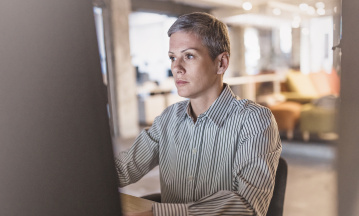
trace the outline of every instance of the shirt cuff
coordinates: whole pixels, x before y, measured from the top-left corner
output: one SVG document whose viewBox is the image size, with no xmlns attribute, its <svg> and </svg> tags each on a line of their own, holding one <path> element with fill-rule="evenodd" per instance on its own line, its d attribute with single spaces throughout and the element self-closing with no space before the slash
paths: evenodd
<svg viewBox="0 0 359 216">
<path fill-rule="evenodd" d="M 152 207 L 154 216 L 187 216 L 188 214 L 188 208 L 186 204 L 165 203 L 154 203 Z"/>
</svg>

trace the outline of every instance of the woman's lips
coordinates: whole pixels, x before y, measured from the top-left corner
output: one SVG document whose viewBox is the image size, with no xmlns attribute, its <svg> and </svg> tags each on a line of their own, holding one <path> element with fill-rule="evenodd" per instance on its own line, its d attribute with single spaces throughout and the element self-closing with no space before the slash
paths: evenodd
<svg viewBox="0 0 359 216">
<path fill-rule="evenodd" d="M 180 85 L 179 86 L 187 84 L 189 82 L 182 80 L 176 80 L 176 85 Z"/>
</svg>

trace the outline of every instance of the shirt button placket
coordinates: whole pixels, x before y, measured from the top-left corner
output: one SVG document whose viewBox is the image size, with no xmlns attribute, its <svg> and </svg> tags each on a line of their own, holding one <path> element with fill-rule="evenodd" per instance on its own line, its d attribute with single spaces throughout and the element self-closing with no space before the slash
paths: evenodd
<svg viewBox="0 0 359 216">
<path fill-rule="evenodd" d="M 189 195 L 189 197 L 192 197 L 193 195 L 194 177 L 193 173 L 196 171 L 192 169 L 195 169 L 197 161 L 196 157 L 194 152 L 196 152 L 196 144 L 197 140 L 195 140 L 196 134 L 195 136 L 196 132 L 197 126 L 196 127 L 197 121 L 196 123 L 192 122 L 192 126 L 191 124 L 193 136 L 192 137 L 190 151 L 189 153 L 193 155 L 191 158 L 190 154 L 188 159 L 189 159 L 188 163 L 191 164 L 190 168 L 188 171 L 187 178 L 186 178 L 188 186 L 187 191 L 188 189 Z"/>
</svg>

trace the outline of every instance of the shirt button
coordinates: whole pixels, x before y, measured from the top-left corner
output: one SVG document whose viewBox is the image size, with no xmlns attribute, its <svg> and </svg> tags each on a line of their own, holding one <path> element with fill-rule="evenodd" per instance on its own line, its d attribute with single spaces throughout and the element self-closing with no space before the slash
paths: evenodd
<svg viewBox="0 0 359 216">
<path fill-rule="evenodd" d="M 197 153 L 197 149 L 195 148 L 193 148 L 192 151 L 193 154 L 196 154 Z"/>
<path fill-rule="evenodd" d="M 188 179 L 188 181 L 192 181 L 193 180 L 193 176 L 189 176 Z"/>
</svg>

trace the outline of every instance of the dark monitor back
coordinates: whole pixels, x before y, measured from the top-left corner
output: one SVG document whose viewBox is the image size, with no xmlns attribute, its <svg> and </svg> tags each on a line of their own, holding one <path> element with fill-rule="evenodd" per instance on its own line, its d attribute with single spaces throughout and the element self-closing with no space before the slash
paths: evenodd
<svg viewBox="0 0 359 216">
<path fill-rule="evenodd" d="M 120 215 L 120 206 L 106 106 L 106 89 L 102 82 L 101 72 L 91 0 L 9 0 L 0 2 L 0 215 L 7 216 L 95 216 Z"/>
</svg>

